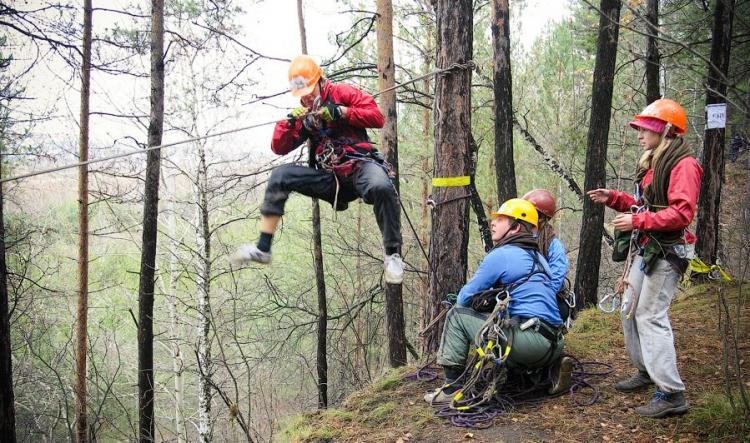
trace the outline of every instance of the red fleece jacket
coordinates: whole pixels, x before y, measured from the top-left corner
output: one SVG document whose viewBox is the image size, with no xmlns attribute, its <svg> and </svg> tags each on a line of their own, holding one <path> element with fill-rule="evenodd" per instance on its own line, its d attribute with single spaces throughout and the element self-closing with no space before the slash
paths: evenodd
<svg viewBox="0 0 750 443">
<path fill-rule="evenodd" d="M 344 84 L 336 84 L 326 80 L 323 85 L 321 93 L 321 102 L 330 101 L 338 105 L 342 105 L 348 108 L 346 116 L 338 120 L 327 124 L 325 129 L 329 131 L 331 138 L 346 138 L 356 142 L 367 142 L 365 128 L 382 128 L 384 124 L 384 118 L 372 96 L 352 86 Z M 273 152 L 279 155 L 283 155 L 292 151 L 309 138 L 311 139 L 312 145 L 317 150 L 320 138 L 319 134 L 311 134 L 303 128 L 301 119 L 294 120 L 284 120 L 277 123 L 274 132 L 271 147 Z"/>
<path fill-rule="evenodd" d="M 694 157 L 686 157 L 677 163 L 670 173 L 670 182 L 668 190 L 668 207 L 656 212 L 648 211 L 633 215 L 633 228 L 643 231 L 677 231 L 688 228 L 695 214 L 703 172 L 702 168 Z M 606 205 L 620 212 L 630 212 L 630 207 L 637 204 L 633 196 L 623 191 L 611 190 Z M 649 168 L 641 182 L 641 189 L 653 181 L 653 170 Z M 694 243 L 696 239 L 695 235 L 686 230 L 685 239 L 688 244 Z"/>
</svg>

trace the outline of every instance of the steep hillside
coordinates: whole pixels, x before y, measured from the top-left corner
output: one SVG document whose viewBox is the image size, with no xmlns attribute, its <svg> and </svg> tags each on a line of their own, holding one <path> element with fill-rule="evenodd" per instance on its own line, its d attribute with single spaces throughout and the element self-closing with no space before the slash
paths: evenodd
<svg viewBox="0 0 750 443">
<path fill-rule="evenodd" d="M 475 430 L 453 427 L 443 419 L 434 417 L 432 408 L 422 401 L 422 394 L 439 383 L 416 381 L 406 376 L 415 371 L 414 367 L 391 371 L 371 386 L 350 396 L 341 408 L 299 416 L 289 421 L 277 437 L 277 441 L 308 442 L 425 442 L 475 441 L 480 442 L 525 441 L 740 441 L 750 438 L 750 418 L 734 412 L 725 395 L 725 368 L 733 365 L 732 361 L 724 361 L 722 349 L 735 347 L 722 339 L 731 335 L 724 305 L 730 315 L 732 329 L 739 322 L 738 364 L 743 370 L 742 384 L 750 391 L 750 333 L 749 287 L 702 285 L 681 291 L 671 308 L 671 319 L 675 333 L 680 371 L 687 386 L 691 412 L 685 416 L 659 420 L 649 420 L 635 416 L 633 408 L 647 401 L 652 393 L 620 394 L 612 388 L 613 381 L 631 372 L 625 354 L 618 316 L 594 310 L 583 311 L 568 339 L 567 352 L 582 360 L 595 360 L 613 365 L 614 373 L 596 382 L 602 397 L 594 406 L 578 407 L 568 395 L 521 407 L 496 419 L 491 429 Z"/>
</svg>

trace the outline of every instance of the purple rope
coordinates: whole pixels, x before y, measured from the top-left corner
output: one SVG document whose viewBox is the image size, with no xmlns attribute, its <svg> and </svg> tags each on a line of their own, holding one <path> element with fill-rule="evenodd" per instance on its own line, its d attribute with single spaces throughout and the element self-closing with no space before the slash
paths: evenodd
<svg viewBox="0 0 750 443">
<path fill-rule="evenodd" d="M 593 361 L 580 361 L 574 358 L 575 363 L 572 375 L 572 384 L 570 390 L 571 397 L 574 403 L 578 406 L 590 406 L 596 403 L 601 397 L 599 389 L 587 380 L 591 378 L 604 377 L 610 374 L 614 371 L 612 365 L 606 363 Z M 587 401 L 579 401 L 578 393 L 585 390 L 591 390 L 590 397 Z M 604 368 L 597 370 L 586 370 L 586 366 L 598 368 Z"/>
<path fill-rule="evenodd" d="M 489 404 L 473 408 L 467 411 L 459 411 L 448 406 L 443 406 L 435 411 L 435 417 L 450 419 L 451 425 L 464 428 L 485 429 L 493 426 L 495 418 L 511 411 L 520 405 L 541 403 L 549 397 L 545 390 L 551 382 L 551 377 L 548 373 L 546 378 L 533 382 L 532 386 L 523 386 L 523 382 L 506 383 L 504 387 L 506 392 L 502 395 L 495 395 Z M 574 361 L 573 370 L 571 375 L 572 381 L 570 392 L 572 401 L 579 407 L 594 405 L 601 397 L 600 390 L 589 380 L 610 375 L 614 370 L 610 364 L 593 361 L 581 361 L 571 356 Z M 590 390 L 590 397 L 586 400 L 579 400 L 579 393 Z M 470 403 L 471 399 L 459 401 L 457 406 Z M 426 366 L 417 371 L 412 377 L 417 377 L 422 369 L 432 370 Z"/>
<path fill-rule="evenodd" d="M 419 368 L 413 373 L 408 374 L 403 378 L 409 380 L 414 380 L 424 382 L 430 382 L 438 379 L 438 367 L 431 362 Z"/>
</svg>

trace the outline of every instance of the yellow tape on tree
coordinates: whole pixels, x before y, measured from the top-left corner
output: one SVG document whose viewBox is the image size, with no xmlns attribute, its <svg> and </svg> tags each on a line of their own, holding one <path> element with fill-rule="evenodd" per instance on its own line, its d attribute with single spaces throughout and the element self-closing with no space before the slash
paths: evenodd
<svg viewBox="0 0 750 443">
<path fill-rule="evenodd" d="M 470 176 L 460 176 L 458 177 L 436 177 L 432 179 L 432 187 L 453 187 L 468 186 L 470 183 Z"/>
</svg>

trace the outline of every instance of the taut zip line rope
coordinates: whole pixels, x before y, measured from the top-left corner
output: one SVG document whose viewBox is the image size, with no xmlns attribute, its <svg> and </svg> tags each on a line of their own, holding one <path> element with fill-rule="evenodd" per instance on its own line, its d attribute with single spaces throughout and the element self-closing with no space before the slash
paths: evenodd
<svg viewBox="0 0 750 443">
<path fill-rule="evenodd" d="M 65 165 L 58 167 L 1 179 L 0 183 L 15 181 L 31 177 L 60 171 L 90 164 L 108 161 L 146 152 L 179 145 L 201 140 L 220 136 L 264 126 L 277 122 L 273 121 L 267 122 L 206 135 L 200 136 L 178 141 L 145 148 L 106 157 Z"/>
<path fill-rule="evenodd" d="M 196 141 L 212 138 L 256 128 L 276 123 L 284 120 L 275 120 L 266 122 L 210 134 L 145 148 L 106 157 L 69 164 L 54 168 L 32 172 L 11 177 L 0 179 L 0 184 L 8 182 L 16 181 L 35 176 L 42 175 L 91 164 L 103 162 L 126 157 L 133 155 L 189 143 Z M 436 69 L 426 74 L 416 78 L 393 86 L 377 93 L 373 94 L 373 98 L 378 96 L 386 92 L 397 89 L 416 82 L 425 78 L 458 69 L 472 69 L 477 65 L 471 60 L 463 64 L 454 63 L 445 68 Z"/>
</svg>

